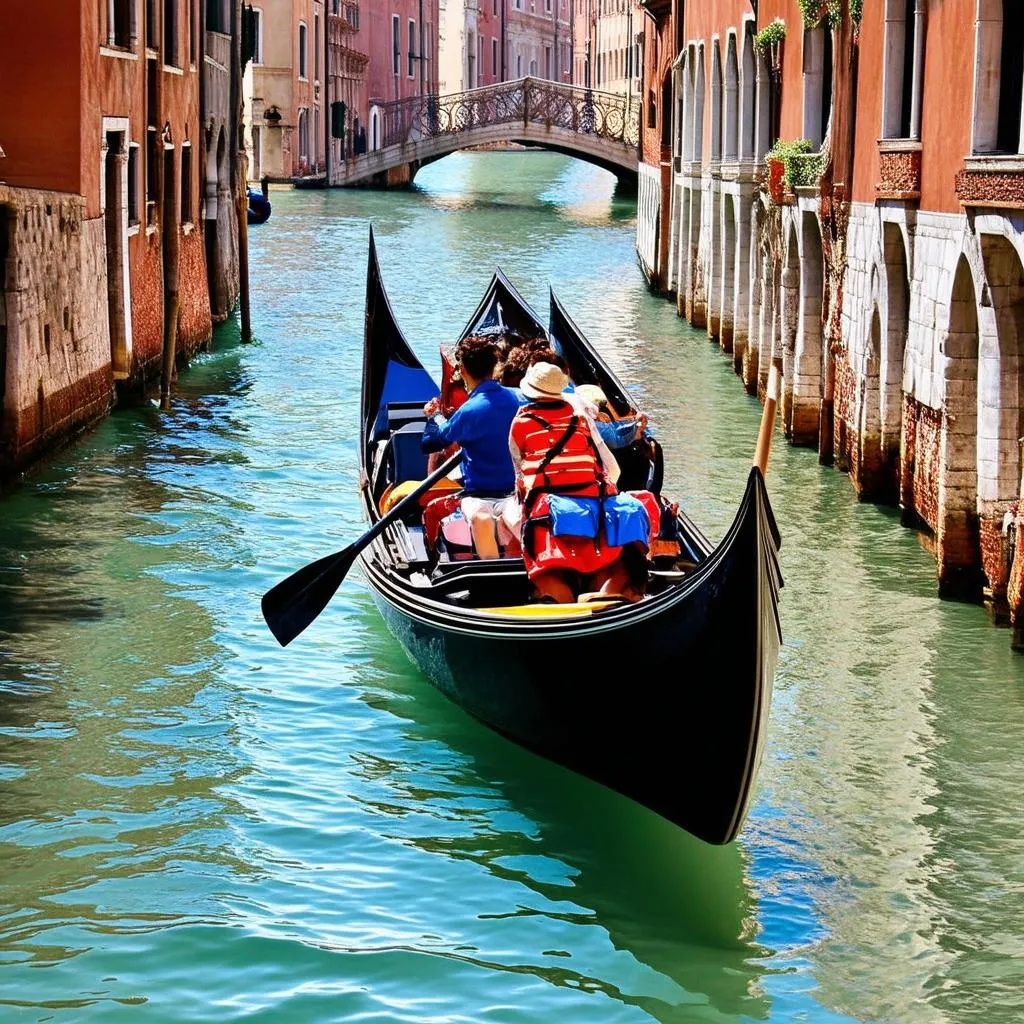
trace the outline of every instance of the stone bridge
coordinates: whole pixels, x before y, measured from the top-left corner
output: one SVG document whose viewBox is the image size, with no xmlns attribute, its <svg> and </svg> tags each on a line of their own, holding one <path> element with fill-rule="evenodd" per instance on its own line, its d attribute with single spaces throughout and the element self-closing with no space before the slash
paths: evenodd
<svg viewBox="0 0 1024 1024">
<path fill-rule="evenodd" d="M 622 96 L 530 77 L 454 94 L 420 96 L 372 106 L 367 132 L 368 152 L 340 162 L 331 172 L 331 185 L 402 184 L 411 182 L 419 168 L 460 149 L 502 142 L 522 143 L 570 155 L 605 168 L 635 188 L 638 164 L 640 102 Z"/>
</svg>

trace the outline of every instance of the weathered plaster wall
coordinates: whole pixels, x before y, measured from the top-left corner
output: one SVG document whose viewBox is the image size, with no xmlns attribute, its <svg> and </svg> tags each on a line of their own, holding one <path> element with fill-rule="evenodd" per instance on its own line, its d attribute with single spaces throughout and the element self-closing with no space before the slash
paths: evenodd
<svg viewBox="0 0 1024 1024">
<path fill-rule="evenodd" d="M 3 399 L 3 442 L 6 449 L 0 463 L 0 474 L 6 478 L 107 411 L 113 392 L 107 324 L 104 228 L 102 219 L 85 220 L 82 198 L 59 193 L 14 189 L 0 185 L 0 215 L 7 219 L 7 258 L 3 268 L 3 324 L 6 334 L 6 369 Z"/>
</svg>

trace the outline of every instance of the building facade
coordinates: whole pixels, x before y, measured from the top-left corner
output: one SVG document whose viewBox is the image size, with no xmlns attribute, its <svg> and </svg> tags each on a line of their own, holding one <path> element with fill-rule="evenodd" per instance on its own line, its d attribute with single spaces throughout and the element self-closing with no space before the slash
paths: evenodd
<svg viewBox="0 0 1024 1024">
<path fill-rule="evenodd" d="M 755 18 L 747 3 L 687 4 L 679 44 L 671 64 L 648 53 L 643 72 L 647 103 L 637 247 L 651 283 L 677 300 L 678 311 L 721 343 L 750 392 L 763 392 L 770 364 L 783 371 L 782 421 L 790 442 L 815 448 L 821 461 L 847 472 L 864 499 L 900 503 L 905 521 L 934 537 L 940 593 L 985 599 L 997 616 L 1018 615 L 1024 595 L 1024 537 L 1019 538 L 1024 332 L 1024 18 L 1018 5 L 996 0 L 893 0 L 865 6 L 843 2 L 840 18 L 791 0 L 760 0 Z"/>
<path fill-rule="evenodd" d="M 511 80 L 528 76 L 563 82 L 571 82 L 573 41 L 572 24 L 573 13 L 570 0 L 505 0 L 508 4 L 505 29 L 506 79 Z"/>
<path fill-rule="evenodd" d="M 644 30 L 642 10 L 638 0 L 573 0 L 573 84 L 627 96 L 631 110 L 634 99 L 638 102 L 642 85 L 642 45 Z"/>
<path fill-rule="evenodd" d="M 235 204 L 227 203 L 221 233 L 221 211 L 213 207 L 220 189 L 219 168 L 210 166 L 228 116 L 215 81 L 205 78 L 212 103 L 200 116 L 200 81 L 220 42 L 204 29 L 207 8 L 196 3 L 148 0 L 82 6 L 64 0 L 65 17 L 32 5 L 18 5 L 8 12 L 0 39 L 0 64 L 5 70 L 5 104 L 0 121 L 5 157 L 0 168 L 0 336 L 4 366 L 1 473 L 7 477 L 108 409 L 117 391 L 138 393 L 156 384 L 167 354 L 184 359 L 210 338 L 213 318 L 225 316 L 237 293 Z M 223 244 L 215 240 L 213 274 L 208 276 L 207 238 L 223 233 Z M 218 180 L 211 195 L 208 179 Z"/>
<path fill-rule="evenodd" d="M 262 0 L 257 12 L 256 46 L 246 104 L 252 152 L 251 163 L 254 175 L 281 181 L 315 177 L 324 173 L 326 151 L 324 69 L 327 40 L 324 7 L 320 0 Z"/>
</svg>

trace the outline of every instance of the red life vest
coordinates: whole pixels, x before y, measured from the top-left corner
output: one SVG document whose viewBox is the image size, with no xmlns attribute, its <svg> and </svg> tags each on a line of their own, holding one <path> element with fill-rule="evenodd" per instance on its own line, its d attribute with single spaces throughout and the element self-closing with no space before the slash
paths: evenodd
<svg viewBox="0 0 1024 1024">
<path fill-rule="evenodd" d="M 600 497 L 615 490 L 607 483 L 586 416 L 580 416 L 566 400 L 532 402 L 520 409 L 512 423 L 511 439 L 522 455 L 522 470 L 525 493 L 524 504 L 527 515 L 540 493 L 560 493 L 581 497 Z"/>
</svg>

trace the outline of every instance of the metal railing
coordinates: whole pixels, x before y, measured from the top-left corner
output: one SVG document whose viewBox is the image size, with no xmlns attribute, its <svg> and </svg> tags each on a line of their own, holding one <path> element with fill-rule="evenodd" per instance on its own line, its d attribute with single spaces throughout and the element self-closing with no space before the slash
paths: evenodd
<svg viewBox="0 0 1024 1024">
<path fill-rule="evenodd" d="M 638 148 L 640 139 L 640 104 L 631 110 L 626 97 L 546 80 L 529 77 L 452 94 L 419 96 L 376 104 L 381 113 L 382 133 L 381 146 L 385 147 L 451 135 L 493 125 L 531 124 L 562 128 L 579 134 L 592 135 Z"/>
</svg>

